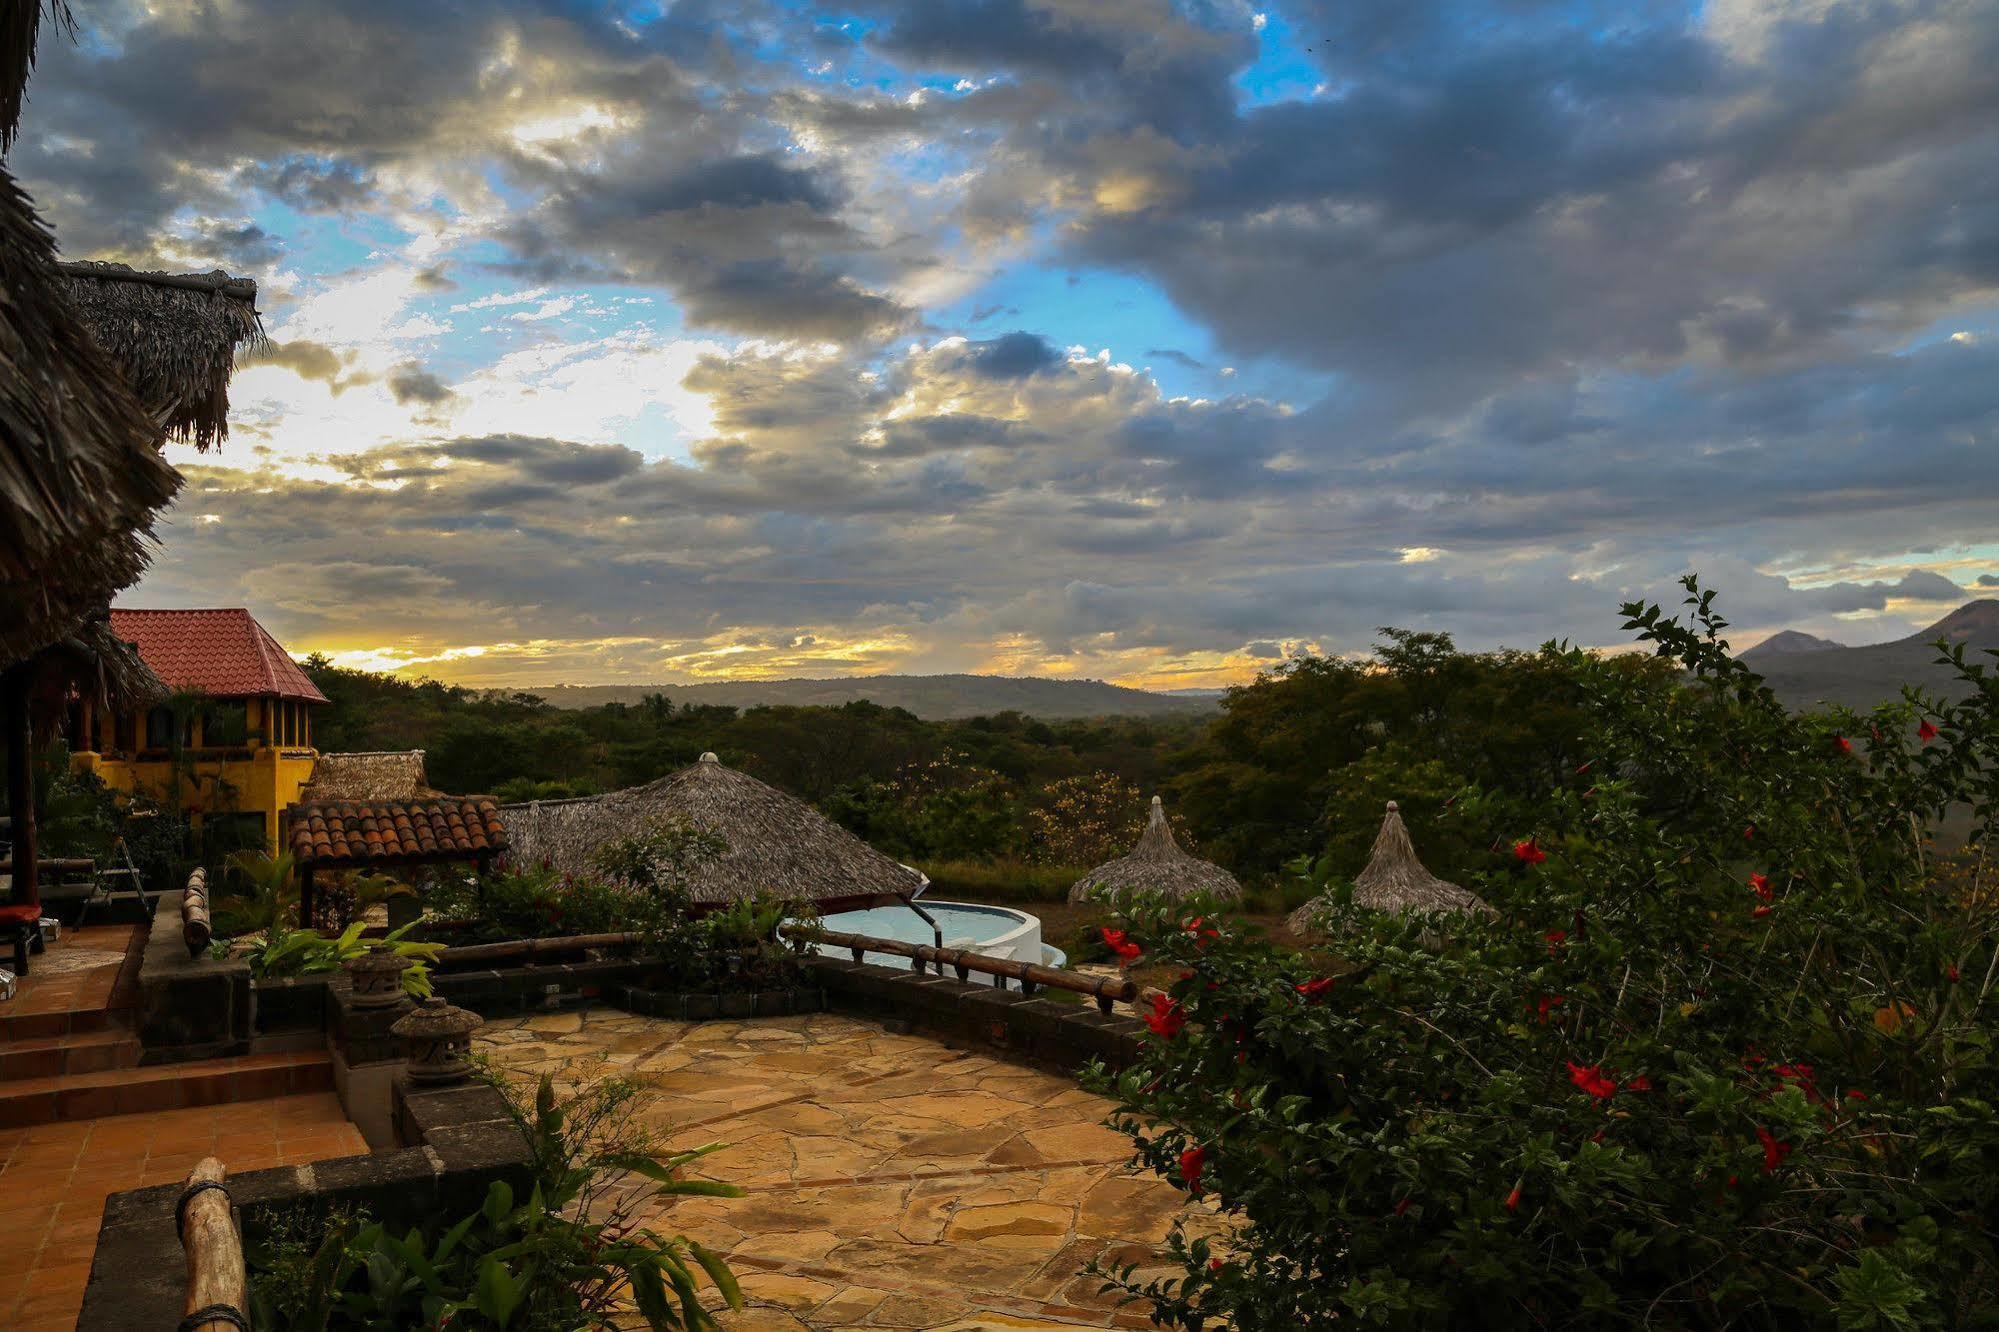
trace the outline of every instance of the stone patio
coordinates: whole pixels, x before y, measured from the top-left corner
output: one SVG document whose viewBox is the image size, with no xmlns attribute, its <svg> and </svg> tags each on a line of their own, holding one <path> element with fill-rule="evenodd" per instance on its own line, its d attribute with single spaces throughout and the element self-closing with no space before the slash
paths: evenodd
<svg viewBox="0 0 1999 1332">
<path fill-rule="evenodd" d="M 1150 1325 L 1138 1305 L 1120 1307 L 1079 1270 L 1095 1256 L 1156 1267 L 1160 1243 L 1187 1200 L 1169 1184 L 1127 1170 L 1128 1142 L 1101 1124 L 1111 1105 L 1070 1080 L 837 1015 L 687 1025 L 601 1009 L 504 1019 L 485 1024 L 477 1048 L 511 1072 L 530 1074 L 604 1061 L 605 1070 L 639 1075 L 658 1095 L 646 1114 L 676 1148 L 719 1139 L 732 1145 L 704 1162 L 708 1174 L 747 1189 L 741 1199 L 690 1198 L 671 1201 L 655 1223 L 727 1253 L 752 1307 L 723 1321 L 734 1329 L 1029 1329 Z M 1189 1228 L 1220 1229 L 1213 1215 L 1195 1206 Z"/>
</svg>

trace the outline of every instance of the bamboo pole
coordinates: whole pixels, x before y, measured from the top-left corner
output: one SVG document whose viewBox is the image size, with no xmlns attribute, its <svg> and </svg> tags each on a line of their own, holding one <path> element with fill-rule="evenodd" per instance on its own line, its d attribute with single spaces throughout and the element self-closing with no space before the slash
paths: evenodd
<svg viewBox="0 0 1999 1332">
<path fill-rule="evenodd" d="M 216 1187 L 203 1187 L 187 1196 L 180 1215 L 180 1237 L 187 1259 L 186 1315 L 223 1305 L 242 1314 L 247 1304 L 245 1259 L 227 1191 Z M 198 1163 L 188 1177 L 189 1191 L 199 1185 L 222 1184 L 225 1169 L 219 1160 L 209 1156 Z M 234 1323 L 217 1318 L 186 1325 L 189 1332 L 234 1332 Z"/>
<path fill-rule="evenodd" d="M 208 948 L 212 937 L 212 928 L 207 890 L 205 869 L 197 866 L 190 875 L 181 903 L 181 911 L 183 939 L 191 957 L 197 957 Z"/>
<path fill-rule="evenodd" d="M 142 272 L 121 266 L 105 266 L 92 261 L 62 261 L 57 266 L 67 275 L 105 281 L 124 281 L 169 288 L 221 294 L 237 300 L 254 301 L 257 289 L 255 279 L 231 277 L 225 274 L 195 274 L 181 275 Z"/>
<path fill-rule="evenodd" d="M 462 945 L 443 949 L 438 958 L 438 965 L 444 967 L 461 967 L 478 964 L 576 952 L 594 948 L 631 947 L 639 941 L 638 934 L 626 932 L 588 935 L 563 936 L 475 945 Z"/>
</svg>

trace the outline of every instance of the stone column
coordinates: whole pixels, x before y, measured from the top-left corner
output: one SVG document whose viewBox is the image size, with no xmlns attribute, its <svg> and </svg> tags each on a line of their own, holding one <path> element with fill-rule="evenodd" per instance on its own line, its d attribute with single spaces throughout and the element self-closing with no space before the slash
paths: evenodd
<svg viewBox="0 0 1999 1332">
<path fill-rule="evenodd" d="M 391 1028 L 414 1007 L 402 989 L 401 979 L 408 962 L 389 945 L 379 944 L 345 964 L 345 976 L 334 982 L 331 995 L 333 1005 L 331 1046 L 334 1086 L 347 1115 L 374 1151 L 395 1146 L 393 1119 L 393 1086 L 407 1063 L 407 1045 Z"/>
</svg>

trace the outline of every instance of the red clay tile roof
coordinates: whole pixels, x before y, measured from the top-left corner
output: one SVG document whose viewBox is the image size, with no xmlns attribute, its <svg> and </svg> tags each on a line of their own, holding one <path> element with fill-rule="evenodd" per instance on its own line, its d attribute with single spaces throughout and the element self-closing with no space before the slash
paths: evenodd
<svg viewBox="0 0 1999 1332">
<path fill-rule="evenodd" d="M 298 864 L 351 863 L 462 859 L 505 852 L 507 839 L 495 802 L 488 797 L 444 797 L 434 799 L 373 801 L 333 801 L 294 805 L 290 810 L 290 848 Z"/>
<path fill-rule="evenodd" d="M 172 689 L 197 691 L 216 697 L 276 696 L 320 703 L 328 701 L 284 650 L 244 609 L 155 610 L 112 608 L 109 626 L 120 640 L 136 643 L 142 661 Z"/>
</svg>

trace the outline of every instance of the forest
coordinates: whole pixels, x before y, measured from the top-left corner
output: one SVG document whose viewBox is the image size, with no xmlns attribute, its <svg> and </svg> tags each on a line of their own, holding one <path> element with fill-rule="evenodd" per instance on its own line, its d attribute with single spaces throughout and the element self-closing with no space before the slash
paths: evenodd
<svg viewBox="0 0 1999 1332">
<path fill-rule="evenodd" d="M 862 701 L 835 707 L 680 706 L 661 696 L 585 709 L 558 709 L 532 693 L 480 691 L 343 669 L 315 656 L 304 667 L 331 702 L 314 723 L 322 751 L 423 748 L 434 786 L 513 801 L 587 794 L 647 782 L 695 760 L 703 750 L 809 801 L 883 850 L 924 868 L 942 886 L 1052 895 L 1081 869 L 1125 850 L 1153 793 L 1164 796 L 1183 844 L 1266 890 L 1303 856 L 1317 860 L 1318 877 L 1359 870 L 1386 800 L 1397 799 L 1433 868 L 1446 876 L 1486 866 L 1494 839 L 1571 773 L 1585 722 L 1574 674 L 1548 653 L 1461 653 L 1446 634 L 1384 628 L 1372 655 L 1357 659 L 1300 656 L 1227 693 L 1217 715 L 1044 721 L 1017 713 L 937 722 Z M 1470 791 L 1488 792 L 1469 808 L 1461 800 Z"/>
</svg>

